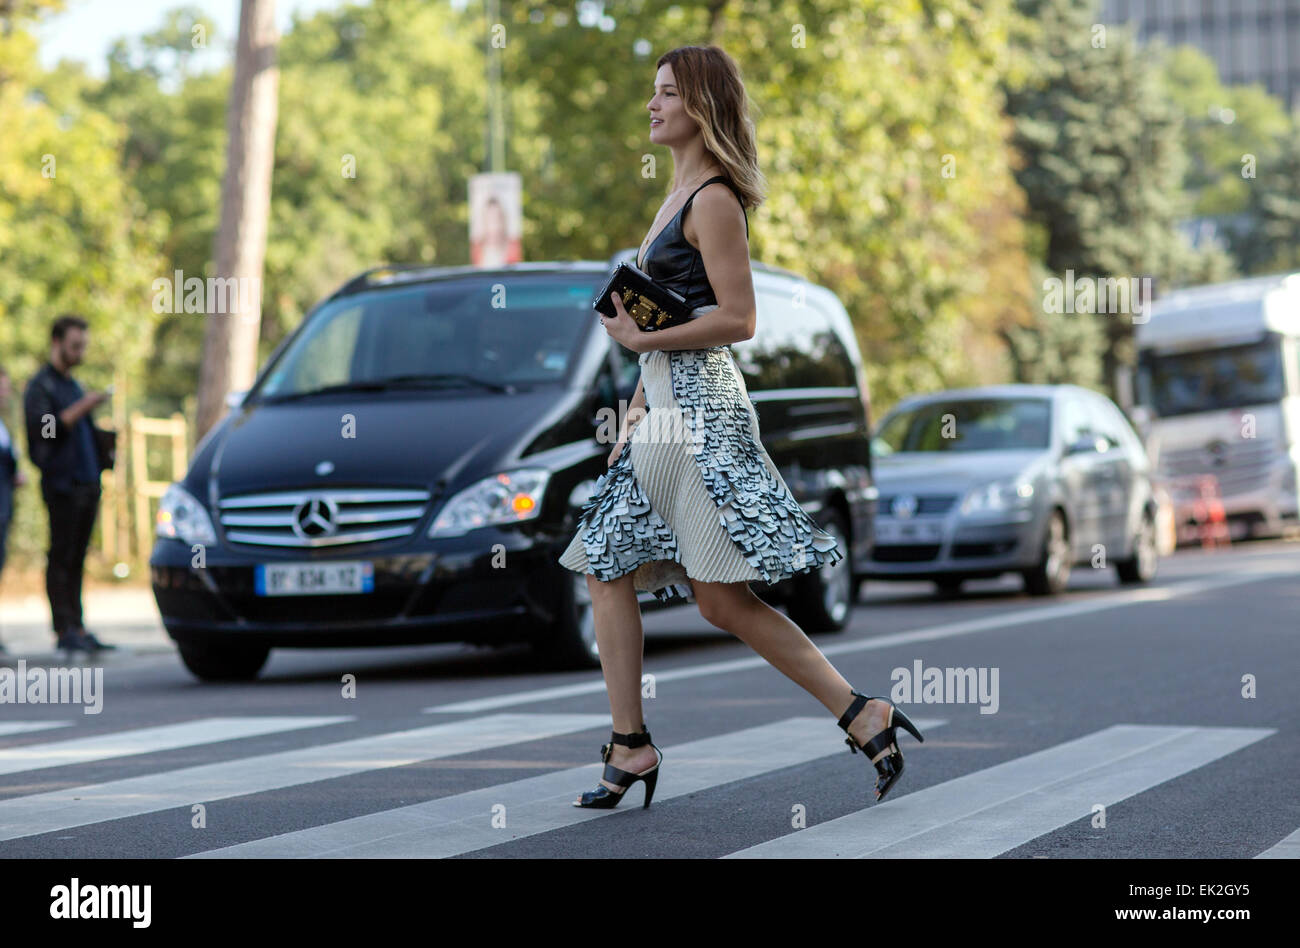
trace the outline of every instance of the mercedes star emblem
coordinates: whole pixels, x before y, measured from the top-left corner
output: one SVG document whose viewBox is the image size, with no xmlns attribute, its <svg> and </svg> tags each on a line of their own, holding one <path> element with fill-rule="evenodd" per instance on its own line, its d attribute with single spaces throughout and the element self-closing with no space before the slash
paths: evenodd
<svg viewBox="0 0 1300 948">
<path fill-rule="evenodd" d="M 297 504 L 294 510 L 293 525 L 294 532 L 300 537 L 306 539 L 314 537 L 334 535 L 337 531 L 337 506 L 330 498 L 313 496 Z"/>
</svg>

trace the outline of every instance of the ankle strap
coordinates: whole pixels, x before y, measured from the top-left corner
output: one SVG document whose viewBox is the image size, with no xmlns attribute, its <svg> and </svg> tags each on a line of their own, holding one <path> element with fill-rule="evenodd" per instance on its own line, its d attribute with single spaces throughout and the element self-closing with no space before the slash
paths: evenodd
<svg viewBox="0 0 1300 948">
<path fill-rule="evenodd" d="M 838 726 L 847 732 L 849 724 L 857 715 L 870 699 L 869 697 L 855 690 L 851 689 L 851 694 L 857 696 L 849 707 L 840 718 L 838 722 Z"/>
<path fill-rule="evenodd" d="M 625 734 L 614 731 L 611 732 L 612 735 L 611 742 L 630 747 L 637 747 L 646 745 L 651 743 L 651 736 L 643 722 L 642 731 Z"/>
</svg>

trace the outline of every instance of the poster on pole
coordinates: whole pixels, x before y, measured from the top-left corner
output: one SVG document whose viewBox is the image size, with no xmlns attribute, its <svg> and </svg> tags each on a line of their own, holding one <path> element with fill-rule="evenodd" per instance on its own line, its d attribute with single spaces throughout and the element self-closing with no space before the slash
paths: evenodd
<svg viewBox="0 0 1300 948">
<path fill-rule="evenodd" d="M 522 227 L 522 188 L 520 174 L 512 172 L 474 174 L 469 181 L 470 234 L 471 264 L 481 267 L 496 267 L 522 261 L 521 237 Z"/>
</svg>

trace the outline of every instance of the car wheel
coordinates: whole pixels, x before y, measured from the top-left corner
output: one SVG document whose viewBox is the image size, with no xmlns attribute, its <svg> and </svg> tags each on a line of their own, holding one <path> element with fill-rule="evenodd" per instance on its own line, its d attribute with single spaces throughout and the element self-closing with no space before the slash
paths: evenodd
<svg viewBox="0 0 1300 948">
<path fill-rule="evenodd" d="M 1115 563 L 1120 582 L 1124 584 L 1146 583 L 1153 579 L 1157 570 L 1158 552 L 1156 530 L 1153 519 L 1149 514 L 1144 513 L 1134 540 L 1133 557 Z"/>
<path fill-rule="evenodd" d="M 562 577 L 563 591 L 559 613 L 549 629 L 533 642 L 533 650 L 540 664 L 547 668 L 563 670 L 601 668 L 595 631 L 593 612 L 586 574 L 564 569 L 566 577 Z"/>
<path fill-rule="evenodd" d="M 847 534 L 842 516 L 832 509 L 827 511 L 821 525 L 822 529 L 833 537 L 844 555 L 836 564 L 795 576 L 793 592 L 787 606 L 788 615 L 804 632 L 834 632 L 842 630 L 847 624 L 855 597 Z"/>
<path fill-rule="evenodd" d="M 220 646 L 187 642 L 178 644 L 178 651 L 185 667 L 198 678 L 205 681 L 246 681 L 255 679 L 266 662 L 270 652 L 270 647 L 244 646 Z"/>
<path fill-rule="evenodd" d="M 959 596 L 963 585 L 963 580 L 958 578 L 947 578 L 934 581 L 936 595 L 942 598 L 950 598 Z"/>
<path fill-rule="evenodd" d="M 1032 595 L 1057 595 L 1067 587 L 1071 566 L 1071 550 L 1063 514 L 1058 510 L 1054 510 L 1050 518 L 1039 561 L 1035 566 L 1022 572 L 1025 590 Z"/>
</svg>

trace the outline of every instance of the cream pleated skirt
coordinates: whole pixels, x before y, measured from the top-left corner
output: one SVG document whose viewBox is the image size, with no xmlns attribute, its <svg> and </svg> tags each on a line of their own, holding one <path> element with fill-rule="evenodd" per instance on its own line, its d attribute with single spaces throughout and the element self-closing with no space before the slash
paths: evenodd
<svg viewBox="0 0 1300 948">
<path fill-rule="evenodd" d="M 758 417 L 728 346 L 696 350 L 653 350 L 639 356 L 647 409 L 614 464 L 599 478 L 591 499 L 584 507 L 580 527 L 559 560 L 561 566 L 608 580 L 631 572 L 637 592 L 651 592 L 659 599 L 695 599 L 687 578 L 702 582 L 776 581 L 797 572 L 836 562 L 843 555 L 832 537 L 819 529 L 795 502 L 777 468 L 761 445 Z M 697 316 L 716 307 L 697 308 Z"/>
</svg>

